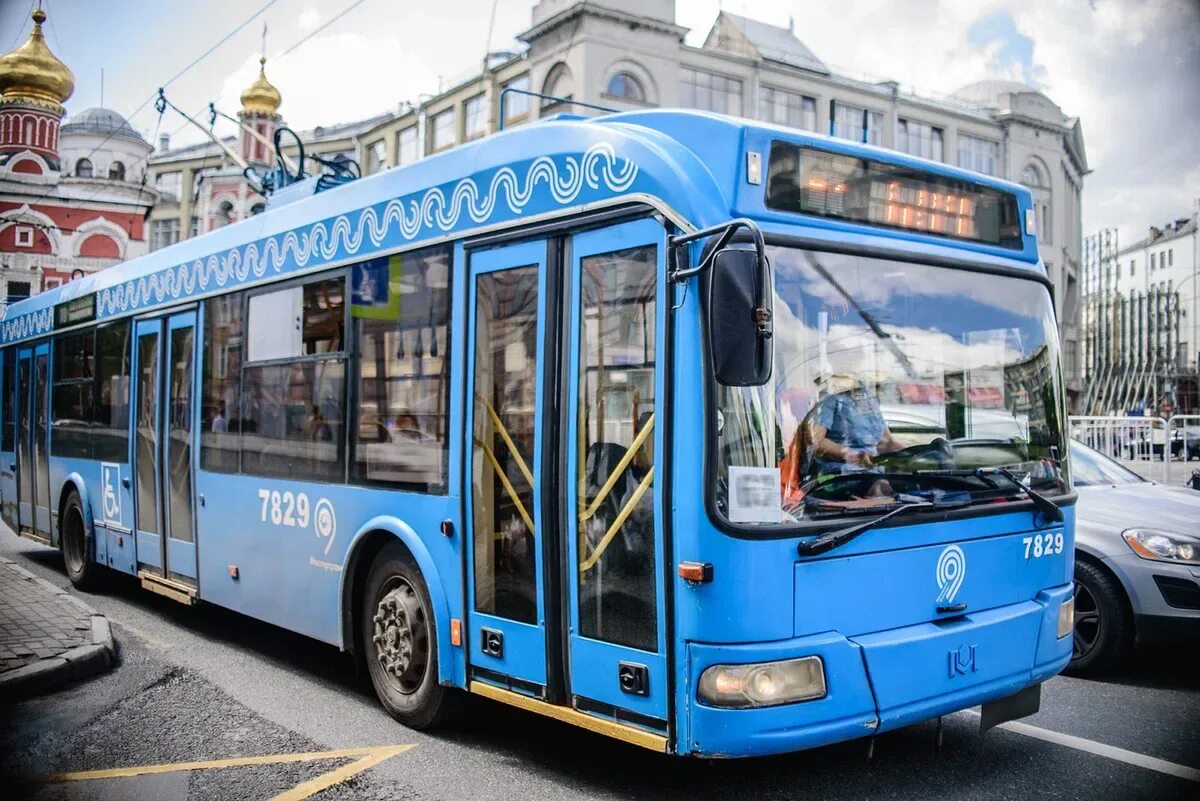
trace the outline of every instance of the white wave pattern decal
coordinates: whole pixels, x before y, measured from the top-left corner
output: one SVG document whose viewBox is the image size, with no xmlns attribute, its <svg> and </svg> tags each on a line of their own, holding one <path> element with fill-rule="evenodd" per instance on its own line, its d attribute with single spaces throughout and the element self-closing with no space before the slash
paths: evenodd
<svg viewBox="0 0 1200 801">
<path fill-rule="evenodd" d="M 292 269 L 357 254 L 366 244 L 378 249 L 394 230 L 407 242 L 423 234 L 451 232 L 467 220 L 476 225 L 488 222 L 499 211 L 520 216 L 544 187 L 555 204 L 562 206 L 574 202 L 586 188 L 620 194 L 629 190 L 638 175 L 638 166 L 630 159 L 618 158 L 611 143 L 594 144 L 579 157 L 567 156 L 560 162 L 543 155 L 530 162 L 522 179 L 511 167 L 503 167 L 492 175 L 487 192 L 482 192 L 474 177 L 458 181 L 448 193 L 436 186 L 415 197 L 390 200 L 379 212 L 373 206 L 258 242 L 176 266 L 100 291 L 97 303 L 98 316 L 112 315 L 260 277 L 270 272 L 281 274 L 290 263 Z"/>
<path fill-rule="evenodd" d="M 6 343 L 37 336 L 48 332 L 52 329 L 53 317 L 53 308 L 48 308 L 39 311 L 3 320 L 2 340 Z"/>
</svg>

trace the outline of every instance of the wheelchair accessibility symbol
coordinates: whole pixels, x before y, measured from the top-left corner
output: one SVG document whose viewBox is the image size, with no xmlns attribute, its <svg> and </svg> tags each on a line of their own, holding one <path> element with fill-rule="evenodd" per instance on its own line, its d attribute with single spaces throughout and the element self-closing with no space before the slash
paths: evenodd
<svg viewBox="0 0 1200 801">
<path fill-rule="evenodd" d="M 105 522 L 121 525 L 121 501 L 118 486 L 120 482 L 120 465 L 112 463 L 101 463 L 102 503 Z"/>
</svg>

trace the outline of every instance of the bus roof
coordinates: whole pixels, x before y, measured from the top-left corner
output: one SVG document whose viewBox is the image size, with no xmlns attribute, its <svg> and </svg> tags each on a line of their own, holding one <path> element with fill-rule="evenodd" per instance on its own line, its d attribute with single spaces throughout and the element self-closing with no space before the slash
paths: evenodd
<svg viewBox="0 0 1200 801">
<path fill-rule="evenodd" d="M 767 229 L 779 227 L 846 241 L 886 238 L 893 247 L 924 253 L 970 254 L 983 263 L 1004 263 L 1044 274 L 1031 236 L 1020 251 L 838 221 L 770 211 L 763 204 L 763 188 L 745 181 L 745 151 L 767 152 L 772 141 L 780 140 L 899 165 L 1014 193 L 1022 215 L 1032 206 L 1028 191 L 1018 185 L 883 149 L 785 128 L 698 111 L 651 110 L 591 118 L 562 117 L 519 127 L 312 195 L 198 237 L 188 239 L 10 305 L 0 325 L 0 345 L 37 337 L 54 330 L 54 306 L 94 294 L 97 320 L 120 317 L 294 274 L 361 260 L 412 247 L 586 209 L 633 202 L 652 203 L 682 226 L 707 227 L 738 215 L 761 219 Z"/>
</svg>

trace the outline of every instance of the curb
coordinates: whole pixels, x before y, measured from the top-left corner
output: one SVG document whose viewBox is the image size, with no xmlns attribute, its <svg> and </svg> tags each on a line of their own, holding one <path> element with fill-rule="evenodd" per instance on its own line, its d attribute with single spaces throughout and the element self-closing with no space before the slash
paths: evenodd
<svg viewBox="0 0 1200 801">
<path fill-rule="evenodd" d="M 0 556 L 0 563 L 51 589 L 71 603 L 86 610 L 91 616 L 91 644 L 78 646 L 54 657 L 45 659 L 0 675 L 0 700 L 18 700 L 20 696 L 46 692 L 71 682 L 84 679 L 109 670 L 116 662 L 114 641 L 108 620 L 82 601 L 61 588 L 34 575 L 9 559 Z"/>
</svg>

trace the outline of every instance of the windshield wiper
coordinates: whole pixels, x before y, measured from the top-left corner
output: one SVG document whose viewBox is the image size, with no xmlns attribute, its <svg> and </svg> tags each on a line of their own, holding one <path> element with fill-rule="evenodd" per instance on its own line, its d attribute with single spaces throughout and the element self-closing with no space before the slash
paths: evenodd
<svg viewBox="0 0 1200 801">
<path fill-rule="evenodd" d="M 1036 508 L 1048 518 L 1056 522 L 1063 522 L 1065 518 L 1063 510 L 1055 503 L 1048 498 L 1034 490 L 1028 485 L 1021 481 L 1016 475 L 1006 468 L 998 467 L 991 470 L 992 474 L 1001 475 L 1018 487 L 1025 493 L 1034 504 Z"/>
<path fill-rule="evenodd" d="M 884 514 L 863 522 L 827 533 L 813 539 L 798 543 L 797 553 L 802 557 L 822 554 L 846 544 L 877 525 L 891 518 L 915 509 L 948 509 L 959 508 L 969 505 L 970 501 L 959 501 L 957 502 L 907 502 Z"/>
</svg>

